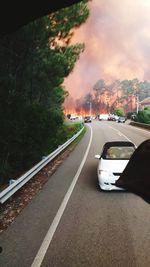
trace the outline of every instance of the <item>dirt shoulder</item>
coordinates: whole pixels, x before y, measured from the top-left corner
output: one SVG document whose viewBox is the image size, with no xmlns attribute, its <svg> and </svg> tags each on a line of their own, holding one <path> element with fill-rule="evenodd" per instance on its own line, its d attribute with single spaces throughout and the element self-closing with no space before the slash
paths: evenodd
<svg viewBox="0 0 150 267">
<path fill-rule="evenodd" d="M 8 228 L 8 227 L 15 219 L 24 208 L 34 197 L 40 190 L 42 190 L 43 185 L 47 182 L 63 161 L 63 160 L 69 156 L 69 155 L 80 141 L 84 134 L 83 132 L 71 145 L 70 145 L 56 158 L 48 164 L 37 174 L 29 181 L 18 191 L 8 200 L 3 204 L 0 204 L 0 233 L 1 233 Z"/>
</svg>

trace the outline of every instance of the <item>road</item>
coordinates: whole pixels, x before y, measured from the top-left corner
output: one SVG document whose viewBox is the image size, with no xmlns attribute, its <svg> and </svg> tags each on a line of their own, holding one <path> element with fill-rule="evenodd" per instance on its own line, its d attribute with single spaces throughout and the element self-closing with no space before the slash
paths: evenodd
<svg viewBox="0 0 150 267">
<path fill-rule="evenodd" d="M 99 154 L 104 143 L 108 141 L 119 140 L 129 140 L 133 142 L 138 146 L 143 141 L 150 138 L 150 132 L 129 125 L 112 122 L 93 121 L 87 125 L 87 130 L 85 135 L 75 149 L 48 181 L 43 188 L 24 210 L 19 215 L 11 226 L 0 235 L 0 244 L 3 248 L 3 252 L 0 255 L 0 267 L 26 267 L 30 266 L 35 267 L 110 267 L 150 267 L 150 256 L 149 252 L 150 244 L 150 206 L 141 198 L 129 192 L 102 192 L 98 187 L 96 168 L 98 163 L 94 156 L 95 154 Z"/>
</svg>

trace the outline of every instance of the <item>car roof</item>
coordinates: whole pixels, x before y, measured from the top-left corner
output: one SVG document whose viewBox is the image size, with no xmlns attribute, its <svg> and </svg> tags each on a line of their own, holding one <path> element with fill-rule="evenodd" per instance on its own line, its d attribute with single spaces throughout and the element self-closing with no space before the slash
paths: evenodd
<svg viewBox="0 0 150 267">
<path fill-rule="evenodd" d="M 102 151 L 101 156 L 103 159 L 106 159 L 107 150 L 111 147 L 123 147 L 121 146 L 128 147 L 132 147 L 136 148 L 136 147 L 132 142 L 126 141 L 113 141 L 111 142 L 106 142 L 103 147 Z"/>
<path fill-rule="evenodd" d="M 134 143 L 133 143 L 129 141 L 113 141 L 109 142 L 106 142 L 103 147 L 106 148 L 108 148 L 114 146 L 135 146 Z"/>
</svg>

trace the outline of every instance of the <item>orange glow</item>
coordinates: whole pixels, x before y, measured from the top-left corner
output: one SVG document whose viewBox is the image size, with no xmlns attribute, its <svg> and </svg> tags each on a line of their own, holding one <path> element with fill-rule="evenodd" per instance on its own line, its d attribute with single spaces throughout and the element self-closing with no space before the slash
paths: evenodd
<svg viewBox="0 0 150 267">
<path fill-rule="evenodd" d="M 90 115 L 90 113 L 94 116 L 98 114 L 105 113 L 113 113 L 114 109 L 123 107 L 125 112 L 126 113 L 135 110 L 136 106 L 136 96 L 134 95 L 128 95 L 127 99 L 123 97 L 122 92 L 122 91 L 117 88 L 111 93 L 106 90 L 100 94 L 96 93 L 91 95 L 92 100 L 91 98 L 90 102 L 91 104 L 91 108 L 90 110 L 89 102 L 83 98 L 79 99 L 80 101 L 78 102 L 68 97 L 67 102 L 64 106 L 64 112 L 66 115 L 69 114 L 74 114 L 83 116 Z"/>
<path fill-rule="evenodd" d="M 88 116 L 92 115 L 90 116 L 95 116 L 96 114 L 95 113 L 89 114 L 91 113 L 84 111 L 82 108 L 81 112 L 77 113 L 76 112 L 75 110 L 69 110 L 65 109 L 64 112 L 65 115 L 70 114 L 74 114 L 76 116 L 82 116 L 83 117 Z"/>
<path fill-rule="evenodd" d="M 85 24 L 82 25 L 79 29 L 75 30 L 75 33 L 72 39 L 72 43 L 82 42 L 85 43 L 85 51 L 81 54 L 78 62 L 77 62 L 73 71 L 65 80 L 64 84 L 70 95 L 74 101 L 83 97 L 89 92 L 93 95 L 93 87 L 98 80 L 102 79 L 109 83 L 115 80 L 121 80 L 138 78 L 141 81 L 150 80 L 149 62 L 150 48 L 150 4 L 149 0 L 128 0 L 124 1 L 114 0 L 94 0 L 88 3 L 90 10 L 90 16 Z M 111 93 L 109 96 L 103 95 L 102 100 L 105 105 L 108 99 L 110 105 L 117 99 L 116 94 L 112 96 Z M 129 104 L 131 107 L 130 103 L 123 102 L 122 105 Z M 75 111 L 75 104 L 70 104 L 70 108 L 74 106 Z M 65 101 L 66 108 L 68 106 L 67 101 Z M 132 105 L 135 105 L 134 100 L 132 100 Z"/>
</svg>

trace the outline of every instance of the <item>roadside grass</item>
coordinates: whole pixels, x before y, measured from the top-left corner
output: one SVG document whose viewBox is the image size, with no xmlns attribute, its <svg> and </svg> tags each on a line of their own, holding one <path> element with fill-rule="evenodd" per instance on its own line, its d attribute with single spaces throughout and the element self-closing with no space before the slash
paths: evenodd
<svg viewBox="0 0 150 267">
<path fill-rule="evenodd" d="M 63 142 L 62 141 L 60 137 L 60 144 L 61 145 L 71 138 L 79 131 L 82 129 L 83 125 L 82 123 L 73 123 L 69 124 L 66 124 L 65 127 L 65 132 L 66 130 L 65 136 L 66 136 Z M 86 130 L 85 126 L 81 134 L 66 148 L 56 157 L 56 159 L 58 158 L 65 153 L 67 156 L 71 152 L 80 141 L 84 135 L 86 131 Z M 9 181 L 6 180 L 5 183 L 1 184 L 0 185 L 0 192 L 1 192 L 9 185 Z M 26 170 L 16 177 L 14 178 L 16 179 L 20 178 L 20 176 L 26 173 L 29 169 Z M 53 161 L 52 159 L 52 163 L 53 165 Z M 50 153 L 52 152 L 51 150 Z"/>
<path fill-rule="evenodd" d="M 78 139 L 77 137 L 73 143 L 76 145 L 78 144 L 83 137 L 86 132 L 86 127 L 84 125 L 84 128 L 80 135 L 79 134 Z"/>
<path fill-rule="evenodd" d="M 84 128 L 81 134 L 63 151 L 54 159 L 49 163 L 38 173 L 21 188 L 9 199 L 4 203 L 0 205 L 0 233 L 1 233 L 7 229 L 13 222 L 19 214 L 29 203 L 36 195 L 39 191 L 41 191 L 44 185 L 51 177 L 61 164 L 69 155 L 75 148 L 81 140 L 86 132 L 86 128 L 84 125 Z M 74 129 L 77 130 L 78 126 L 73 126 Z"/>
<path fill-rule="evenodd" d="M 67 135 L 67 141 L 69 139 L 79 131 L 82 129 L 83 125 L 83 123 L 79 122 L 74 122 L 76 123 L 65 124 Z"/>
<path fill-rule="evenodd" d="M 29 165 L 19 170 L 17 167 L 15 173 L 12 172 L 12 173 L 13 174 L 8 176 L 13 177 L 12 179 L 17 179 L 22 175 L 25 173 L 41 160 L 42 157 L 45 156 L 49 155 L 51 153 L 61 145 L 63 144 L 79 131 L 82 129 L 83 125 L 83 123 L 81 122 L 65 122 L 62 128 L 58 132 L 56 136 L 54 134 L 53 141 L 54 142 L 50 142 L 49 147 L 48 145 L 47 149 L 43 155 L 39 155 L 38 159 L 35 161 L 31 161 Z M 6 188 L 9 184 L 10 178 L 4 177 L 6 178 L 0 179 L 0 192 Z"/>
</svg>

